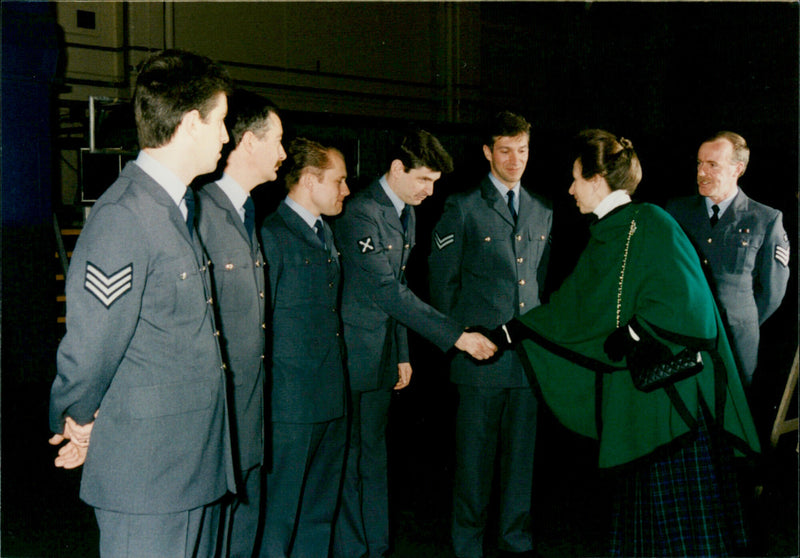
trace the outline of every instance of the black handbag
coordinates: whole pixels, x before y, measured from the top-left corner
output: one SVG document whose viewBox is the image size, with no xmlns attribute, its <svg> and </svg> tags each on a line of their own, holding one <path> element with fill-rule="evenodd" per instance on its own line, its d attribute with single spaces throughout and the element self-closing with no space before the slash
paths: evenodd
<svg viewBox="0 0 800 558">
<path fill-rule="evenodd" d="M 634 341 L 632 349 L 627 355 L 626 360 L 634 386 L 641 391 L 649 392 L 686 378 L 702 370 L 704 366 L 702 355 L 699 351 L 689 348 L 685 348 L 673 356 L 669 348 L 647 332 L 643 328 L 639 328 L 632 337 Z M 636 231 L 636 221 L 634 216 L 628 234 L 620 276 L 617 300 L 616 322 L 619 329 L 624 277 L 631 240 Z M 632 329 L 629 324 L 630 332 L 634 333 Z"/>
</svg>

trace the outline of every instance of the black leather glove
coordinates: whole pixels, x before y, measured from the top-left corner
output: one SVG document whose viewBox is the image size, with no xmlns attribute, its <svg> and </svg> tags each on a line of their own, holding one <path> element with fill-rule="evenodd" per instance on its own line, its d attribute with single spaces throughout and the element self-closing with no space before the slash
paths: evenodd
<svg viewBox="0 0 800 558">
<path fill-rule="evenodd" d="M 673 356 L 668 346 L 658 340 L 636 322 L 633 320 L 628 324 L 634 331 L 634 333 L 638 339 L 627 356 L 627 364 L 630 369 L 637 369 L 641 370 L 648 369 L 658 364 L 670 360 Z"/>
<path fill-rule="evenodd" d="M 669 348 L 654 337 L 634 318 L 630 322 L 618 328 L 608 336 L 604 344 L 604 350 L 612 361 L 618 361 L 626 358 L 629 367 L 636 367 L 645 368 L 652 364 L 666 361 L 672 356 Z"/>
<path fill-rule="evenodd" d="M 613 361 L 620 361 L 632 351 L 636 342 L 630 334 L 627 324 L 613 331 L 605 340 L 603 348 L 608 357 Z"/>
</svg>

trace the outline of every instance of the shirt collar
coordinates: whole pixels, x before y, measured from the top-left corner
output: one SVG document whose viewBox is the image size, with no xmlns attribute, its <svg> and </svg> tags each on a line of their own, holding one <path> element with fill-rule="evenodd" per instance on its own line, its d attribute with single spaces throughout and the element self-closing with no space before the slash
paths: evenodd
<svg viewBox="0 0 800 558">
<path fill-rule="evenodd" d="M 159 184 L 165 190 L 176 205 L 180 207 L 187 189 L 187 185 L 182 182 L 177 176 L 154 158 L 144 151 L 140 151 L 135 162 L 139 167 Z"/>
<path fill-rule="evenodd" d="M 594 210 L 593 213 L 600 219 L 602 218 L 616 208 L 631 202 L 631 196 L 624 190 L 614 190 L 601 201 Z"/>
<path fill-rule="evenodd" d="M 520 187 L 521 182 L 518 182 L 510 189 L 506 185 L 501 182 L 497 178 L 494 174 L 490 172 L 488 176 L 490 180 L 497 189 L 503 198 L 506 198 L 508 191 L 513 190 L 515 194 L 515 199 L 518 199 L 519 195 Z"/>
<path fill-rule="evenodd" d="M 317 220 L 322 217 L 315 216 L 303 206 L 288 196 L 284 199 L 284 203 L 296 213 L 300 216 L 303 221 L 307 223 L 309 227 L 314 228 Z"/>
<path fill-rule="evenodd" d="M 731 204 L 739 191 L 738 186 L 735 191 L 727 198 L 716 204 L 719 208 L 718 217 L 721 217 L 727 209 Z M 709 198 L 705 196 L 705 200 L 707 211 L 710 218 L 713 214 L 712 207 L 715 203 Z"/>
<path fill-rule="evenodd" d="M 217 184 L 230 200 L 243 222 L 244 220 L 244 204 L 249 196 L 249 195 L 236 180 L 226 173 L 223 173 L 222 177 L 217 182 Z"/>
<path fill-rule="evenodd" d="M 389 198 L 396 210 L 398 217 L 400 216 L 406 204 L 399 197 L 391 188 L 389 185 L 385 175 L 378 180 L 380 184 Z"/>
</svg>

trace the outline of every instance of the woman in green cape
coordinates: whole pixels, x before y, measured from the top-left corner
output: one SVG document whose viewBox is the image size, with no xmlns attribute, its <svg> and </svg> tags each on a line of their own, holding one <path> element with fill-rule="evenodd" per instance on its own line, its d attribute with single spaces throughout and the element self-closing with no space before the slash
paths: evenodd
<svg viewBox="0 0 800 558">
<path fill-rule="evenodd" d="M 583 214 L 594 213 L 598 219 L 590 228 L 590 239 L 575 268 L 547 304 L 537 307 L 506 326 L 502 333 L 508 342 L 524 339 L 518 347 L 528 367 L 532 384 L 558 419 L 571 430 L 599 441 L 599 467 L 618 471 L 610 554 L 614 556 L 723 556 L 742 552 L 746 543 L 737 486 L 732 471 L 732 454 L 758 452 L 758 439 L 720 317 L 694 248 L 675 221 L 659 207 L 644 203 L 631 203 L 631 196 L 641 179 L 641 166 L 631 143 L 602 130 L 586 130 L 577 137 L 571 194 Z M 648 392 L 635 388 L 629 367 L 633 361 L 644 367 L 667 360 L 687 347 L 702 358 L 699 372 Z"/>
</svg>

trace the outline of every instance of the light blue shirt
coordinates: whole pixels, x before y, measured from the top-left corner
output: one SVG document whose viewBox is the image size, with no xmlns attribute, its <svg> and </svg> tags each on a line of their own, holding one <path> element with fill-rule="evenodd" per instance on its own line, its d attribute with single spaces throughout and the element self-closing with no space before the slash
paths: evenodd
<svg viewBox="0 0 800 558">
<path fill-rule="evenodd" d="M 733 194 L 727 198 L 716 204 L 719 207 L 718 217 L 721 218 L 724 213 L 731 204 L 738 193 L 739 189 L 738 186 Z M 709 218 L 713 216 L 713 212 L 712 207 L 715 203 L 709 198 L 705 196 L 705 201 L 708 214 Z"/>
<path fill-rule="evenodd" d="M 401 214 L 406 205 L 393 190 L 392 190 L 387 181 L 385 175 L 379 179 L 379 182 L 395 208 L 397 212 L 399 218 Z"/>
<path fill-rule="evenodd" d="M 178 207 L 185 220 L 187 217 L 187 209 L 185 203 L 184 196 L 187 190 L 187 185 L 182 182 L 174 173 L 144 151 L 140 151 L 135 162 L 139 167 L 159 184 L 168 194 Z"/>
<path fill-rule="evenodd" d="M 321 218 L 319 216 L 315 216 L 303 206 L 288 196 L 284 199 L 284 203 L 294 211 L 308 224 L 310 228 L 315 229 L 316 221 Z"/>
<path fill-rule="evenodd" d="M 249 196 L 249 195 L 241 186 L 238 182 L 229 175 L 224 172 L 221 179 L 217 181 L 217 184 L 230 200 L 234 207 L 237 211 L 243 223 L 245 216 L 244 204 Z"/>
<path fill-rule="evenodd" d="M 514 191 L 514 196 L 513 203 L 515 212 L 519 215 L 519 196 L 521 187 L 519 182 L 516 183 L 513 188 L 509 189 L 506 185 L 502 183 L 490 172 L 489 177 L 490 181 L 494 184 L 504 201 L 507 203 L 508 199 L 507 195 L 509 191 Z"/>
</svg>

